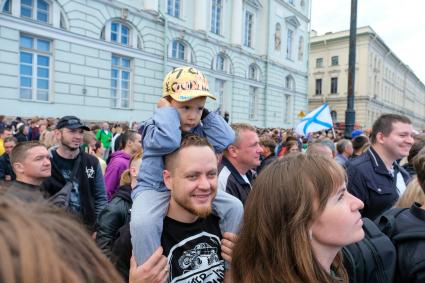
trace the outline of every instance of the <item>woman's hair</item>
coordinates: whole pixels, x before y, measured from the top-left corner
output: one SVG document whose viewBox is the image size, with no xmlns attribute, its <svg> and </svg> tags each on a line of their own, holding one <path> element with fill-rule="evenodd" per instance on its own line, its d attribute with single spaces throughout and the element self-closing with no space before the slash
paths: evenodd
<svg viewBox="0 0 425 283">
<path fill-rule="evenodd" d="M 288 154 L 290 150 L 293 146 L 297 146 L 297 147 L 300 151 L 300 147 L 298 141 L 294 140 L 288 140 L 285 145 L 286 149 L 285 154 Z"/>
<path fill-rule="evenodd" d="M 102 146 L 102 142 L 100 141 L 96 141 L 94 148 L 94 152 L 97 153 L 97 152 Z"/>
<path fill-rule="evenodd" d="M 38 203 L 27 203 L 2 197 L 0 203 L 0 282 L 17 283 L 54 283 L 114 283 L 123 282 L 121 278 L 112 265 L 102 253 L 81 225 L 71 218 L 61 209 Z"/>
<path fill-rule="evenodd" d="M 129 164 L 129 168 L 122 172 L 120 179 L 120 183 L 119 186 L 123 186 L 125 185 L 130 186 L 131 184 L 131 178 L 130 167 L 132 167 L 133 163 L 138 160 L 142 158 L 143 152 L 143 150 L 140 150 L 131 157 Z"/>
<path fill-rule="evenodd" d="M 314 221 L 323 211 L 328 200 L 346 180 L 345 172 L 337 163 L 328 157 L 320 155 L 302 154 L 298 153 L 279 159 L 265 169 L 257 178 L 246 204 L 243 224 L 238 241 L 233 251 L 232 269 L 234 282 L 254 283 L 301 282 L 334 282 L 333 278 L 323 269 L 314 255 L 309 232 Z M 347 274 L 342 264 L 342 258 L 339 252 L 332 264 L 331 268 L 343 282 L 348 282 Z"/>
<path fill-rule="evenodd" d="M 412 178 L 412 179 L 408 184 L 405 191 L 403 193 L 395 205 L 395 207 L 402 208 L 409 208 L 416 202 L 421 204 L 425 204 L 425 194 L 423 190 L 419 184 L 417 177 L 416 176 Z"/>
</svg>

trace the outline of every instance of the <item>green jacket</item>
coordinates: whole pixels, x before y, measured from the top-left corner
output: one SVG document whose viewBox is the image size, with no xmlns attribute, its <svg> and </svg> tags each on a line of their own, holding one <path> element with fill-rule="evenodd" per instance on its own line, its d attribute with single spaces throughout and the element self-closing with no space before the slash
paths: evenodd
<svg viewBox="0 0 425 283">
<path fill-rule="evenodd" d="M 109 130 L 107 135 L 103 129 L 99 129 L 96 134 L 96 138 L 100 141 L 101 141 L 105 149 L 109 149 L 112 138 L 112 134 Z"/>
</svg>

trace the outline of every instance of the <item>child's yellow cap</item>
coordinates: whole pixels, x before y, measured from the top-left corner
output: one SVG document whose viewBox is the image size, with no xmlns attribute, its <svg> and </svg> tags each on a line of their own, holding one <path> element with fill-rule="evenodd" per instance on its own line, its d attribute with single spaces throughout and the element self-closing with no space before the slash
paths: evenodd
<svg viewBox="0 0 425 283">
<path fill-rule="evenodd" d="M 181 102 L 188 101 L 198 97 L 209 97 L 215 100 L 217 98 L 213 95 L 209 93 L 208 82 L 204 75 L 199 71 L 192 67 L 179 67 L 168 73 L 164 79 L 163 84 L 163 93 L 162 97 L 171 96 L 175 100 Z"/>
</svg>

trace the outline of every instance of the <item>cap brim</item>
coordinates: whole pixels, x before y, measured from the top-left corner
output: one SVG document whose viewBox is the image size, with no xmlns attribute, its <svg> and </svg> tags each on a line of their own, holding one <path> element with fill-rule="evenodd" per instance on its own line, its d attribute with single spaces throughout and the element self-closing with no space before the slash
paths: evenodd
<svg viewBox="0 0 425 283">
<path fill-rule="evenodd" d="M 216 100 L 216 97 L 208 92 L 206 91 L 189 91 L 191 92 L 186 92 L 170 94 L 171 97 L 175 100 L 179 102 L 183 102 L 188 101 L 194 99 L 198 97 L 208 97 L 214 100 Z"/>
<path fill-rule="evenodd" d="M 71 126 L 66 126 L 63 128 L 74 129 L 82 129 L 86 131 L 90 131 L 90 128 L 86 127 L 88 126 L 80 125 L 69 125 Z"/>
</svg>

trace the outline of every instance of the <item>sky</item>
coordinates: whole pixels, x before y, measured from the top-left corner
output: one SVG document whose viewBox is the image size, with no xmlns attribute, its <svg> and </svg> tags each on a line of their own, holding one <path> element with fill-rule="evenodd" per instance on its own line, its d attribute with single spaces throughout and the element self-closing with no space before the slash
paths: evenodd
<svg viewBox="0 0 425 283">
<path fill-rule="evenodd" d="M 409 66 L 420 80 L 425 84 L 425 0 L 357 0 L 357 27 L 365 26 L 369 25 L 376 32 L 403 63 Z M 311 23 L 311 29 L 316 30 L 319 36 L 329 31 L 334 32 L 350 29 L 350 18 L 351 0 L 312 0 Z"/>
</svg>

